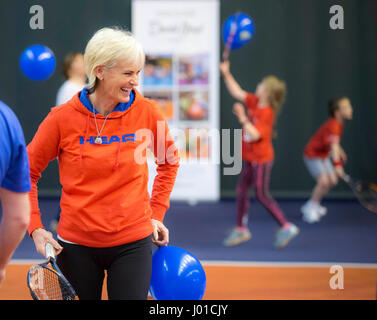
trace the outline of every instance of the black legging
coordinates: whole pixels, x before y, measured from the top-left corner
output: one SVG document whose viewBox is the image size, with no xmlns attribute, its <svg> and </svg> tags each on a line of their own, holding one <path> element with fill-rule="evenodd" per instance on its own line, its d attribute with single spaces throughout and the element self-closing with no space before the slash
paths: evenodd
<svg viewBox="0 0 377 320">
<path fill-rule="evenodd" d="M 105 248 L 95 248 L 82 246 L 59 241 L 64 249 L 57 257 L 57 263 L 62 272 L 75 290 L 80 300 L 97 300 L 101 299 L 102 289 L 105 269 L 107 272 L 107 284 L 108 298 L 111 300 L 146 300 L 148 295 L 152 269 L 152 259 L 151 236 L 131 243 L 118 246 Z"/>
</svg>

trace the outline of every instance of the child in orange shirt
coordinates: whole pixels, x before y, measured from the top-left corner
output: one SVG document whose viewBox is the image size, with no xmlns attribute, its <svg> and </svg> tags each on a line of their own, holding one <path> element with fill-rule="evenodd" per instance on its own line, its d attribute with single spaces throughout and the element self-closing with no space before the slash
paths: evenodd
<svg viewBox="0 0 377 320">
<path fill-rule="evenodd" d="M 318 222 L 322 216 L 326 214 L 327 209 L 320 205 L 321 200 L 329 191 L 333 187 L 338 183 L 338 177 L 344 176 L 343 164 L 347 161 L 346 155 L 340 144 L 340 139 L 343 132 L 344 120 L 352 120 L 352 107 L 350 101 L 347 97 L 339 97 L 331 100 L 328 105 L 330 117 L 317 131 L 312 137 L 305 148 L 304 153 L 304 161 L 310 173 L 316 181 L 316 185 L 313 190 L 310 198 L 301 209 L 303 216 L 303 220 L 309 223 Z"/>
<path fill-rule="evenodd" d="M 299 230 L 296 226 L 288 221 L 276 202 L 269 193 L 270 174 L 273 164 L 274 156 L 274 152 L 271 140 L 272 138 L 274 122 L 285 97 L 286 88 L 285 83 L 273 76 L 265 77 L 262 82 L 258 84 L 255 94 L 249 93 L 242 89 L 233 77 L 229 70 L 229 61 L 225 61 L 220 65 L 220 69 L 224 78 L 226 86 L 233 97 L 246 105 L 246 113 L 243 105 L 238 102 L 234 104 L 233 112 L 237 117 L 243 128 L 242 149 L 243 167 L 237 188 L 237 225 L 225 240 L 223 245 L 230 246 L 239 244 L 250 239 L 251 234 L 248 228 L 248 210 L 250 203 L 248 197 L 248 191 L 252 185 L 257 199 L 270 213 L 280 226 L 275 243 L 275 247 L 280 248 L 288 244 L 288 242 L 298 234 Z"/>
</svg>

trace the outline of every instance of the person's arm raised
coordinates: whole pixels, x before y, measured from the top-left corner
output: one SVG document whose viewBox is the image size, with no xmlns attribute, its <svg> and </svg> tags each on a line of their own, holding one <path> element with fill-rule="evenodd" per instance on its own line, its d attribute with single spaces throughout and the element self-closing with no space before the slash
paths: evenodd
<svg viewBox="0 0 377 320">
<path fill-rule="evenodd" d="M 228 59 L 220 64 L 220 70 L 224 79 L 225 84 L 230 94 L 237 100 L 243 103 L 245 102 L 247 92 L 240 87 L 240 86 L 233 76 L 230 71 L 230 65 Z"/>
</svg>

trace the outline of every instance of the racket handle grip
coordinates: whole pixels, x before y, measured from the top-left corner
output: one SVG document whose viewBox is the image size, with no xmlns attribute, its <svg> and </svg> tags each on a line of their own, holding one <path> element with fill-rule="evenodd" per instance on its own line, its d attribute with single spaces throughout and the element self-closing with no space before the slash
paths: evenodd
<svg viewBox="0 0 377 320">
<path fill-rule="evenodd" d="M 223 61 L 224 61 L 228 60 L 230 51 L 230 48 L 228 47 L 226 47 L 223 53 Z"/>
<path fill-rule="evenodd" d="M 46 258 L 55 258 L 54 248 L 51 243 L 46 243 L 46 248 L 45 246 L 46 252 Z"/>
</svg>

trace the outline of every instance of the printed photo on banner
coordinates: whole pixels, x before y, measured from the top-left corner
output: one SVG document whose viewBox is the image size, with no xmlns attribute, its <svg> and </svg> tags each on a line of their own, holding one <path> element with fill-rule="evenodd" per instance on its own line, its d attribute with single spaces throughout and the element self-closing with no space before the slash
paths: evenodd
<svg viewBox="0 0 377 320">
<path fill-rule="evenodd" d="M 143 73 L 143 85 L 148 86 L 172 86 L 173 84 L 172 60 L 172 56 L 166 55 L 146 55 L 146 59 L 144 68 Z"/>
<path fill-rule="evenodd" d="M 184 163 L 185 159 L 190 159 L 191 162 L 195 162 L 195 160 L 198 164 L 201 160 L 205 159 L 209 160 L 211 155 L 211 149 L 212 144 L 216 143 L 216 135 L 210 132 L 208 128 L 196 127 L 188 127 L 173 128 L 170 130 L 170 134 L 178 150 L 180 158 Z M 153 160 L 154 158 L 153 152 L 147 148 L 145 149 L 146 155 L 146 159 Z"/>
<path fill-rule="evenodd" d="M 183 127 L 179 128 L 173 128 L 171 131 L 171 135 L 174 140 L 179 152 L 180 159 L 184 161 L 184 159 L 198 159 L 196 160 L 205 159 L 209 159 L 210 153 L 211 138 L 209 134 L 209 130 L 206 128 Z"/>
<path fill-rule="evenodd" d="M 179 57 L 179 85 L 208 85 L 209 71 L 208 73 L 209 65 L 209 59 L 208 54 L 201 54 L 195 55 L 183 56 Z"/>
<path fill-rule="evenodd" d="M 144 96 L 157 102 L 157 104 L 161 112 L 166 120 L 169 121 L 173 120 L 174 116 L 174 109 L 173 104 L 172 91 L 146 91 L 148 90 L 144 91 Z"/>
<path fill-rule="evenodd" d="M 179 92 L 179 110 L 180 108 L 179 119 L 182 120 L 191 120 L 195 121 L 202 120 L 208 120 L 208 101 L 209 103 L 208 96 L 208 91 L 191 91 L 187 92 Z"/>
</svg>

